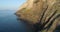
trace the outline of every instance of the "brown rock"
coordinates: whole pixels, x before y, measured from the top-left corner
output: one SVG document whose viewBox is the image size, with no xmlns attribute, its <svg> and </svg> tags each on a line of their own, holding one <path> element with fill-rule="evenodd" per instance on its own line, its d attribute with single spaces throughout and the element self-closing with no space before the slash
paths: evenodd
<svg viewBox="0 0 60 32">
<path fill-rule="evenodd" d="M 59 19 L 60 19 L 60 0 L 27 0 L 27 2 L 23 4 L 23 5 L 20 7 L 20 9 L 16 12 L 16 14 L 20 19 L 27 21 L 28 23 L 30 23 L 30 24 L 36 24 L 36 23 L 40 23 L 44 27 L 42 29 L 44 29 L 45 27 L 49 27 L 49 28 L 46 28 L 44 31 L 46 30 L 47 32 L 53 32 L 57 25 L 60 25 L 58 24 L 60 20 Z M 51 25 L 48 25 L 51 24 Z M 49 26 L 50 26 L 50 27 Z"/>
</svg>

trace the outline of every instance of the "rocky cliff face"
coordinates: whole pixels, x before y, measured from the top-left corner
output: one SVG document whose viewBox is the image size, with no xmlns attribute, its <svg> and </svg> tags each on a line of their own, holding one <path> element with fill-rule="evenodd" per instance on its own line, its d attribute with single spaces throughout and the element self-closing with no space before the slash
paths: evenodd
<svg viewBox="0 0 60 32">
<path fill-rule="evenodd" d="M 43 5 L 43 1 L 41 0 L 37 1 L 39 0 L 27 0 L 27 2 L 22 5 L 20 9 L 16 12 L 17 16 L 19 14 L 20 15 L 20 19 L 22 19 L 26 20 L 30 23 L 37 23 L 37 20 L 38 22 L 40 17 L 39 14 L 40 16 L 40 11 L 42 11 L 43 7 L 42 9 Z M 36 2 L 37 2 L 37 3 L 36 4 Z M 41 4 L 41 2 L 42 2 L 42 3 Z"/>
<path fill-rule="evenodd" d="M 27 0 L 27 2 L 22 5 L 16 13 L 16 14 L 18 17 L 18 18 L 27 22 L 30 24 L 36 24 L 41 27 L 38 28 L 41 28 L 40 30 L 46 28 L 44 27 L 49 27 L 43 31 L 47 32 L 45 31 L 49 32 L 53 32 L 57 25 L 57 24 L 60 20 L 59 21 L 60 17 L 60 0 Z M 38 22 L 39 24 L 40 25 L 37 24 Z M 40 29 L 36 29 L 38 30 Z M 50 24 L 51 24 L 51 25 L 50 26 Z"/>
</svg>

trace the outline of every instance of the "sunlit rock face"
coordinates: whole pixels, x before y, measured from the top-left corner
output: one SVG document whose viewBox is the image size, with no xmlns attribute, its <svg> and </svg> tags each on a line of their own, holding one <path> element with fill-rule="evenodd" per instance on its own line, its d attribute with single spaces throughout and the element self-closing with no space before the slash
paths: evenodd
<svg viewBox="0 0 60 32">
<path fill-rule="evenodd" d="M 52 24 L 51 27 L 49 27 L 47 32 L 52 32 L 60 22 L 59 21 L 60 21 L 59 19 L 60 19 L 59 15 L 60 16 L 60 0 L 28 0 L 18 9 L 18 11 L 16 12 L 16 14 L 18 16 L 19 19 L 23 20 L 29 23 L 29 24 L 36 24 L 36 23 L 41 23 L 41 25 L 45 23 L 45 24 L 43 28 L 48 27 L 51 22 L 54 22 Z M 47 30 L 46 28 L 44 31 Z M 41 21 L 41 22 L 40 22 Z M 59 22 L 59 23 L 58 22 Z"/>
<path fill-rule="evenodd" d="M 18 10 L 16 13 L 16 16 L 17 14 L 19 18 L 27 21 L 30 23 L 34 23 L 34 24 L 39 22 L 42 14 L 44 10 L 48 11 L 48 10 L 52 9 L 52 8 L 54 4 L 55 2 L 56 4 L 56 0 L 27 0 Z M 48 9 L 47 7 L 48 5 Z M 46 10 L 46 8 L 47 8 L 47 9 Z M 47 15 L 47 14 L 46 13 L 46 15 Z"/>
<path fill-rule="evenodd" d="M 27 0 L 27 2 L 23 4 L 20 8 L 16 13 L 18 15 L 20 15 L 19 18 L 27 21 L 30 23 L 37 23 L 39 21 L 40 17 L 40 12 L 41 12 L 43 8 L 43 4 L 44 4 L 42 0 Z"/>
</svg>

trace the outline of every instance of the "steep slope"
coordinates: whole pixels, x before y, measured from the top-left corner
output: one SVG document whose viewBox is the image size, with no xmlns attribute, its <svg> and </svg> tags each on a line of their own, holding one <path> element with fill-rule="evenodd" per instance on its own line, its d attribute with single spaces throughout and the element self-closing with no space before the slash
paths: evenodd
<svg viewBox="0 0 60 32">
<path fill-rule="evenodd" d="M 26 21 L 27 23 L 32 24 L 37 26 L 38 25 L 39 26 L 39 29 L 37 29 L 38 27 L 35 27 L 37 31 L 38 30 L 39 31 L 39 29 L 40 29 L 40 31 L 43 30 L 46 32 L 47 31 L 47 32 L 53 32 L 57 25 L 59 25 L 60 23 L 59 22 L 60 20 L 59 19 L 60 19 L 60 0 L 27 0 L 28 1 L 21 6 L 21 8 L 16 13 L 16 14 L 18 16 L 19 19 Z M 44 29 L 45 27 L 46 29 Z M 37 23 L 39 23 L 37 24 Z M 38 24 L 39 24 L 39 25 Z M 46 27 L 47 27 L 47 28 Z M 40 28 L 41 28 L 41 29 Z"/>
</svg>

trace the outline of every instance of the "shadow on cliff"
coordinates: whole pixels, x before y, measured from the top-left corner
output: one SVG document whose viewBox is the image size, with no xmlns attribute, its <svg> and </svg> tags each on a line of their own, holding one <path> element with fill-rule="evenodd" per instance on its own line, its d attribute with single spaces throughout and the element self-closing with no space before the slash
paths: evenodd
<svg viewBox="0 0 60 32">
<path fill-rule="evenodd" d="M 33 25 L 33 27 L 32 29 L 32 25 L 28 24 L 27 21 L 25 21 L 21 19 L 17 18 L 17 20 L 19 20 L 25 23 L 29 26 L 29 28 L 33 30 L 33 32 L 37 32 L 42 30 L 47 29 L 47 32 L 51 26 L 54 22 L 54 20 L 58 18 L 59 16 L 60 18 L 60 14 L 58 15 L 52 20 L 48 26 L 44 28 L 44 27 L 49 21 L 51 17 L 49 18 L 48 22 L 46 21 L 47 22 L 43 24 L 37 23 Z M 57 31 L 60 32 L 60 24 L 59 27 L 58 25 L 54 31 L 55 32 Z"/>
<path fill-rule="evenodd" d="M 59 25 L 55 28 L 54 32 L 60 32 L 60 25 Z"/>
<path fill-rule="evenodd" d="M 37 32 L 42 30 L 47 29 L 47 31 L 48 31 L 56 19 L 60 17 L 60 14 L 59 14 L 51 21 L 47 27 L 44 27 L 49 21 L 53 16 L 55 13 L 48 19 L 49 20 L 45 22 L 47 23 L 42 24 L 38 23 L 34 25 L 35 29 L 35 32 Z M 60 30 L 59 26 L 60 28 L 60 25 L 55 27 L 57 28 L 53 31 L 56 32 L 56 31 L 60 32 L 60 31 L 57 30 Z"/>
<path fill-rule="evenodd" d="M 27 27 L 30 29 L 32 29 L 32 32 L 36 32 L 41 31 L 47 29 L 47 32 L 58 17 L 59 19 L 60 15 L 59 13 L 50 23 L 49 23 L 47 27 L 44 27 L 50 20 L 55 14 L 57 12 L 55 11 L 52 15 L 46 22 L 42 24 L 40 23 L 41 21 L 40 22 L 33 25 L 31 25 L 28 23 L 26 23 L 28 22 L 22 19 L 18 18 L 16 19 L 19 20 L 27 24 Z M 55 27 L 57 28 L 53 31 L 56 32 L 60 32 L 59 29 L 60 31 L 60 25 Z"/>
</svg>

